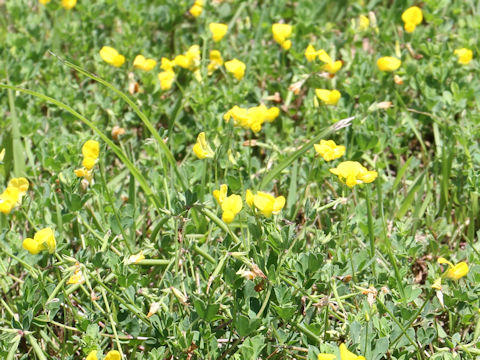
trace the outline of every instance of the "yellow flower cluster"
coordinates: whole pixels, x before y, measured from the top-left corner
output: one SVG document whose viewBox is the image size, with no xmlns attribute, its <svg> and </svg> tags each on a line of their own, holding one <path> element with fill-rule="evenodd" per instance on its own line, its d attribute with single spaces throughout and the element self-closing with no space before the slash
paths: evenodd
<svg viewBox="0 0 480 360">
<path fill-rule="evenodd" d="M 83 158 L 82 165 L 83 167 L 75 170 L 75 175 L 78 177 L 84 177 L 90 184 L 91 180 L 92 182 L 93 174 L 92 170 L 99 156 L 100 146 L 98 142 L 94 140 L 89 140 L 82 145 L 82 150 Z"/>
<path fill-rule="evenodd" d="M 134 67 L 145 71 L 149 71 L 153 69 L 156 65 L 156 60 L 152 59 L 148 59 L 144 57 L 146 56 L 141 55 L 137 55 L 135 58 L 133 63 Z"/>
<path fill-rule="evenodd" d="M 228 30 L 228 25 L 221 23 L 210 23 L 209 25 L 209 29 L 212 35 L 214 42 L 218 42 L 221 41 L 226 34 Z"/>
<path fill-rule="evenodd" d="M 241 61 L 235 58 L 231 60 L 226 62 L 225 63 L 225 67 L 227 71 L 228 72 L 232 74 L 237 80 L 241 80 L 244 76 L 246 68 L 246 65 Z"/>
<path fill-rule="evenodd" d="M 103 359 L 106 360 L 121 360 L 121 355 L 118 351 L 114 350 L 110 350 Z M 94 350 L 90 352 L 87 357 L 86 360 L 98 360 L 97 354 L 97 350 Z"/>
<path fill-rule="evenodd" d="M 119 54 L 117 50 L 115 48 L 108 46 L 103 46 L 99 53 L 101 58 L 106 62 L 111 65 L 117 67 L 119 67 L 123 65 L 125 61 L 125 57 L 123 55 Z"/>
<path fill-rule="evenodd" d="M 224 120 L 228 122 L 232 118 L 236 126 L 240 126 L 246 129 L 250 129 L 254 132 L 258 132 L 261 130 L 263 123 L 268 122 L 272 122 L 280 115 L 280 110 L 276 107 L 267 108 L 263 103 L 262 105 L 253 107 L 247 109 L 236 106 L 232 108 L 226 113 L 224 115 Z"/>
<path fill-rule="evenodd" d="M 287 38 L 290 38 L 292 34 L 292 26 L 288 24 L 283 24 L 277 23 L 272 25 L 272 29 L 273 37 L 276 42 L 281 45 L 284 50 L 288 50 L 291 48 L 292 42 Z"/>
<path fill-rule="evenodd" d="M 222 211 L 222 220 L 226 223 L 231 223 L 234 219 L 236 215 L 240 212 L 243 207 L 243 204 L 241 196 L 234 194 L 227 196 L 228 188 L 226 184 L 222 184 L 220 187 L 220 190 L 214 190 L 213 195 L 216 200 L 221 207 Z"/>
<path fill-rule="evenodd" d="M 28 238 L 24 239 L 22 244 L 23 248 L 30 252 L 31 254 L 35 255 L 47 249 L 50 254 L 55 253 L 56 243 L 53 230 L 51 228 L 47 227 L 35 233 L 34 238 Z"/>
<path fill-rule="evenodd" d="M 341 93 L 337 90 L 319 89 L 315 89 L 316 96 L 325 104 L 328 105 L 336 105 L 341 97 Z"/>
<path fill-rule="evenodd" d="M 365 360 L 365 357 L 356 355 L 348 350 L 345 344 L 342 343 L 339 347 L 340 355 L 340 360 Z M 336 355 L 332 354 L 321 353 L 317 355 L 317 360 L 335 360 L 337 359 Z"/>
<path fill-rule="evenodd" d="M 22 198 L 26 193 L 29 187 L 29 183 L 26 178 L 20 177 L 22 178 L 12 178 L 9 182 L 6 189 L 4 191 L 0 196 L 0 211 L 4 214 L 9 214 L 13 208 L 17 205 L 21 203 Z"/>
<path fill-rule="evenodd" d="M 423 14 L 420 8 L 416 6 L 412 6 L 403 12 L 401 17 L 404 24 L 405 31 L 409 33 L 412 33 L 418 25 L 422 23 L 423 19 Z"/>
<path fill-rule="evenodd" d="M 355 161 L 346 161 L 342 162 L 335 168 L 330 169 L 330 172 L 338 176 L 340 180 L 345 183 L 348 187 L 353 188 L 355 185 L 363 183 L 371 183 L 377 178 L 378 174 L 376 171 L 369 171 L 359 163 Z"/>
<path fill-rule="evenodd" d="M 465 48 L 462 48 L 454 50 L 454 56 L 455 54 L 458 58 L 458 63 L 464 65 L 466 65 L 470 63 L 473 57 L 473 53 L 472 50 Z"/>
<path fill-rule="evenodd" d="M 67 282 L 68 286 L 69 285 L 81 284 L 85 282 L 85 278 L 79 263 L 77 262 L 75 265 L 75 269 L 73 274 L 70 277 Z"/>
</svg>

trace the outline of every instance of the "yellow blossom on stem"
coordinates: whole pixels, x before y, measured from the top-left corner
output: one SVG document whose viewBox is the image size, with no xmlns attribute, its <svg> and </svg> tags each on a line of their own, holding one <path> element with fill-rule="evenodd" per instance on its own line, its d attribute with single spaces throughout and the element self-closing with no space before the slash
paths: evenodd
<svg viewBox="0 0 480 360">
<path fill-rule="evenodd" d="M 342 343 L 339 347 L 340 352 L 340 356 L 341 360 L 365 360 L 365 357 L 356 355 L 351 352 L 347 349 L 346 345 Z"/>
<path fill-rule="evenodd" d="M 368 29 L 370 25 L 370 21 L 368 17 L 364 15 L 360 15 L 358 19 L 358 28 L 363 31 Z"/>
<path fill-rule="evenodd" d="M 20 190 L 16 187 L 10 186 L 8 186 L 0 196 L 0 212 L 6 214 L 10 213 L 13 208 L 20 202 L 21 198 Z"/>
<path fill-rule="evenodd" d="M 226 223 L 231 223 L 234 219 L 236 215 L 240 212 L 243 206 L 243 204 L 241 196 L 234 194 L 232 194 L 224 199 L 221 204 L 222 212 L 223 212 L 222 216 L 222 220 Z"/>
<path fill-rule="evenodd" d="M 109 64 L 116 67 L 120 67 L 125 62 L 125 58 L 123 55 L 119 54 L 117 50 L 111 47 L 107 46 L 103 46 L 99 53 L 102 59 Z"/>
<path fill-rule="evenodd" d="M 228 25 L 221 23 L 210 23 L 209 25 L 209 29 L 212 35 L 214 42 L 219 42 L 226 34 L 228 30 Z"/>
<path fill-rule="evenodd" d="M 330 172 L 338 176 L 340 180 L 345 183 L 348 187 L 353 188 L 355 185 L 363 183 L 371 183 L 377 178 L 378 174 L 376 171 L 369 171 L 359 163 L 355 161 L 346 161 L 342 162 L 335 168 L 330 169 Z"/>
<path fill-rule="evenodd" d="M 157 76 L 160 82 L 161 89 L 165 91 L 171 89 L 172 86 L 175 79 L 175 72 L 170 70 L 168 71 L 159 72 Z"/>
<path fill-rule="evenodd" d="M 176 66 L 175 60 L 169 60 L 168 58 L 164 57 L 161 58 L 161 63 L 160 68 L 165 71 L 173 71 L 175 64 Z"/>
<path fill-rule="evenodd" d="M 208 75 L 210 75 L 216 70 L 222 66 L 224 62 L 222 57 L 220 51 L 216 50 L 212 50 L 209 55 L 210 61 L 207 68 L 208 72 Z"/>
<path fill-rule="evenodd" d="M 330 73 L 330 74 L 334 74 L 340 70 L 343 65 L 342 61 L 338 60 L 337 61 L 328 63 L 324 65 L 323 65 L 322 69 Z"/>
<path fill-rule="evenodd" d="M 48 250 L 50 254 L 54 253 L 56 248 L 56 243 L 53 231 L 52 229 L 48 227 L 41 230 L 35 233 L 34 238 L 28 238 L 24 239 L 22 244 L 23 248 L 30 252 L 30 253 L 34 255 L 44 250 Z"/>
<path fill-rule="evenodd" d="M 121 360 L 121 355 L 118 351 L 114 350 L 112 350 L 107 353 L 104 359 L 105 360 Z"/>
<path fill-rule="evenodd" d="M 100 145 L 98 141 L 92 140 L 87 140 L 82 147 L 82 155 L 85 157 L 96 159 L 99 157 Z"/>
<path fill-rule="evenodd" d="M 441 284 L 442 278 L 440 277 L 438 278 L 437 278 L 431 286 L 431 288 L 441 291 L 442 290 L 442 286 Z"/>
<path fill-rule="evenodd" d="M 259 191 L 253 197 L 253 203 L 256 208 L 266 217 L 271 217 L 272 214 L 276 215 L 282 210 L 284 206 L 286 201 L 284 196 L 275 197 L 271 194 Z"/>
<path fill-rule="evenodd" d="M 156 65 L 156 61 L 153 59 L 148 59 L 143 56 L 144 55 L 137 55 L 135 58 L 133 63 L 134 67 L 140 69 L 144 71 L 149 71 L 153 69 Z"/>
<path fill-rule="evenodd" d="M 81 284 L 85 282 L 85 278 L 81 269 L 80 268 L 76 268 L 78 269 L 75 269 L 74 273 L 69 279 L 67 282 L 67 284 Z"/>
<path fill-rule="evenodd" d="M 204 0 L 196 0 L 193 5 L 189 10 L 190 14 L 195 17 L 199 17 L 203 11 Z"/>
<path fill-rule="evenodd" d="M 466 65 L 470 63 L 473 57 L 473 54 L 472 50 L 465 48 L 455 49 L 454 53 L 458 58 L 458 63 L 464 65 Z"/>
<path fill-rule="evenodd" d="M 61 3 L 64 9 L 69 10 L 70 10 L 76 6 L 77 0 L 62 0 Z"/>
<path fill-rule="evenodd" d="M 197 141 L 195 145 L 193 147 L 193 151 L 196 156 L 200 159 L 210 158 L 214 158 L 213 157 L 215 153 L 214 152 L 206 141 L 205 133 L 201 132 L 197 137 Z"/>
<path fill-rule="evenodd" d="M 251 207 L 254 205 L 254 196 L 250 189 L 247 189 L 246 191 L 246 195 L 245 200 L 248 206 Z"/>
<path fill-rule="evenodd" d="M 314 61 L 317 57 L 319 53 L 319 51 L 315 50 L 314 46 L 310 44 L 309 44 L 306 49 L 304 53 L 305 56 L 308 62 Z"/>
<path fill-rule="evenodd" d="M 274 39 L 277 43 L 281 45 L 284 50 L 289 50 L 292 44 L 291 40 L 287 39 L 291 37 L 292 31 L 292 26 L 288 24 L 281 24 L 277 23 L 272 25 L 272 31 Z"/>
<path fill-rule="evenodd" d="M 243 62 L 235 58 L 234 59 L 229 61 L 225 62 L 225 67 L 227 71 L 228 72 L 232 74 L 237 80 L 241 80 L 244 77 L 246 66 Z"/>
<path fill-rule="evenodd" d="M 98 360 L 97 354 L 97 350 L 94 350 L 90 352 L 86 358 L 86 360 Z"/>
<path fill-rule="evenodd" d="M 27 179 L 23 177 L 19 177 L 21 178 L 12 178 L 9 182 L 7 188 L 14 188 L 18 189 L 20 197 L 21 196 L 23 196 L 27 191 L 29 187 L 29 183 Z"/>
<path fill-rule="evenodd" d="M 221 205 L 226 198 L 228 190 L 228 186 L 226 184 L 222 184 L 220 187 L 220 190 L 215 190 L 213 191 L 213 195 L 219 205 Z"/>
<path fill-rule="evenodd" d="M 145 257 L 142 250 L 139 253 L 131 255 L 128 259 L 127 262 L 127 264 L 136 264 L 145 259 Z"/>
<path fill-rule="evenodd" d="M 322 156 L 325 161 L 330 161 L 338 158 L 344 155 L 346 150 L 345 146 L 341 145 L 337 145 L 333 140 L 321 140 L 319 144 L 314 144 L 314 148 L 319 155 Z"/>
<path fill-rule="evenodd" d="M 386 56 L 388 57 L 382 57 L 377 60 L 377 66 L 380 71 L 388 72 L 392 72 L 396 70 L 400 67 L 402 63 L 401 60 L 394 57 Z"/>
<path fill-rule="evenodd" d="M 317 96 L 321 101 L 327 105 L 336 105 L 341 97 L 341 93 L 337 90 L 318 89 L 314 89 Z"/>
<path fill-rule="evenodd" d="M 422 11 L 419 7 L 415 6 L 412 6 L 403 12 L 401 17 L 403 22 L 404 22 L 404 27 L 407 32 L 410 33 L 414 31 L 417 25 L 421 24 L 423 20 L 423 16 Z"/>
<path fill-rule="evenodd" d="M 441 256 L 438 260 L 439 265 L 440 264 L 448 264 L 449 268 L 445 274 L 446 277 L 455 280 L 457 280 L 467 275 L 469 271 L 469 268 L 467 263 L 466 262 L 462 262 L 458 263 L 455 265 L 446 259 L 442 257 Z"/>
</svg>

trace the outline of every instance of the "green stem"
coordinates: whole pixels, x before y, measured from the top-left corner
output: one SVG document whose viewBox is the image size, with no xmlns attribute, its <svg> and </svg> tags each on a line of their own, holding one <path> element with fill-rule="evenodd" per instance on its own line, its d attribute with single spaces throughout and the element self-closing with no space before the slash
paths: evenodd
<svg viewBox="0 0 480 360">
<path fill-rule="evenodd" d="M 373 277 L 375 278 L 376 276 L 376 272 L 375 249 L 375 244 L 374 231 L 372 211 L 370 196 L 370 192 L 368 184 L 367 183 L 365 194 L 365 198 L 367 206 L 367 211 L 368 231 L 370 247 L 370 256 L 373 261 L 372 262 L 371 260 Z"/>
</svg>

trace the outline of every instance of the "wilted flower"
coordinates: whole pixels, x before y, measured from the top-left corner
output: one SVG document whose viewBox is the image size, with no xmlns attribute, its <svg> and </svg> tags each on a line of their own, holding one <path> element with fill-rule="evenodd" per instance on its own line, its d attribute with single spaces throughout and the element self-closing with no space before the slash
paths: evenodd
<svg viewBox="0 0 480 360">
<path fill-rule="evenodd" d="M 330 161 L 338 158 L 344 155 L 346 150 L 344 145 L 338 145 L 332 140 L 321 140 L 319 144 L 314 144 L 314 148 L 319 155 L 322 156 L 325 161 Z"/>
<path fill-rule="evenodd" d="M 256 276 L 252 271 L 246 270 L 243 267 L 236 272 L 236 274 L 241 276 L 248 280 L 253 280 Z"/>
<path fill-rule="evenodd" d="M 378 174 L 376 171 L 369 171 L 359 163 L 355 161 L 346 161 L 342 162 L 335 168 L 330 169 L 330 172 L 338 176 L 341 182 L 345 182 L 346 185 L 351 188 L 358 184 L 365 183 L 371 183 L 377 178 Z"/>
<path fill-rule="evenodd" d="M 458 263 L 455 265 L 446 259 L 442 257 L 441 256 L 438 260 L 439 265 L 440 264 L 448 264 L 449 268 L 445 274 L 446 277 L 455 280 L 457 280 L 467 275 L 469 271 L 469 268 L 467 263 L 466 262 L 462 262 Z"/>
<path fill-rule="evenodd" d="M 195 0 L 194 4 L 193 5 L 189 10 L 190 14 L 195 17 L 199 17 L 203 11 L 204 0 Z"/>
<path fill-rule="evenodd" d="M 65 10 L 70 10 L 76 5 L 77 1 L 78 0 L 62 0 L 61 3 Z"/>
<path fill-rule="evenodd" d="M 114 140 L 118 140 L 118 137 L 125 134 L 125 129 L 116 125 L 112 128 L 111 135 Z"/>
<path fill-rule="evenodd" d="M 160 308 L 160 303 L 158 302 L 153 302 L 150 306 L 149 311 L 146 317 L 148 318 L 152 316 L 157 313 Z"/>
<path fill-rule="evenodd" d="M 133 62 L 134 67 L 138 68 L 145 71 L 149 71 L 153 69 L 156 65 L 156 61 L 153 59 L 148 59 L 143 56 L 143 55 L 137 55 L 134 60 L 134 64 Z"/>
<path fill-rule="evenodd" d="M 175 75 L 174 71 L 165 71 L 158 73 L 158 75 L 157 76 L 160 82 L 161 89 L 165 91 L 165 90 L 169 90 L 172 86 L 175 79 Z"/>
<path fill-rule="evenodd" d="M 233 74 L 237 80 L 241 80 L 244 77 L 246 66 L 243 62 L 235 58 L 234 59 L 229 61 L 225 62 L 225 67 L 227 71 L 228 72 Z"/>
<path fill-rule="evenodd" d="M 423 16 L 422 11 L 419 7 L 415 6 L 412 6 L 403 12 L 401 17 L 403 22 L 405 23 L 404 26 L 405 30 L 409 33 L 413 32 L 415 29 L 417 25 L 421 24 L 423 20 Z"/>
<path fill-rule="evenodd" d="M 336 105 L 341 97 L 341 93 L 337 90 L 317 89 L 315 89 L 315 92 L 318 98 L 327 105 Z"/>
<path fill-rule="evenodd" d="M 388 57 L 382 57 L 377 60 L 377 66 L 380 71 L 391 72 L 395 71 L 396 70 L 400 67 L 402 63 L 401 60 L 394 57 L 386 56 Z"/>
<path fill-rule="evenodd" d="M 276 215 L 282 210 L 284 206 L 286 201 L 284 196 L 275 197 L 271 194 L 259 191 L 253 196 L 253 205 L 266 217 L 271 217 L 272 214 Z"/>
<path fill-rule="evenodd" d="M 197 136 L 197 141 L 195 145 L 193 147 L 193 151 L 198 158 L 201 159 L 209 158 L 213 158 L 213 157 L 215 153 L 214 152 L 206 141 L 205 134 L 206 133 L 202 132 Z"/>
<path fill-rule="evenodd" d="M 291 37 L 292 31 L 292 26 L 288 24 L 281 24 L 277 23 L 272 25 L 272 31 L 274 39 L 277 43 L 281 45 L 283 49 L 288 50 L 289 50 L 292 44 L 291 40 L 288 40 L 289 37 Z"/>
<path fill-rule="evenodd" d="M 143 253 L 143 251 L 138 252 L 140 253 L 134 254 L 130 256 L 129 257 L 126 262 L 128 264 L 137 264 L 141 261 L 145 259 L 145 257 Z"/>
<path fill-rule="evenodd" d="M 222 57 L 220 51 L 216 50 L 212 50 L 209 55 L 210 61 L 207 68 L 208 72 L 208 75 L 210 75 L 216 70 L 222 66 L 224 62 Z"/>
<path fill-rule="evenodd" d="M 220 23 L 210 23 L 209 25 L 209 29 L 212 35 L 214 42 L 219 42 L 226 34 L 228 30 L 228 25 Z"/>
<path fill-rule="evenodd" d="M 31 254 L 35 255 L 44 250 L 47 250 L 51 254 L 55 252 L 56 244 L 55 237 L 52 229 L 48 227 L 41 230 L 35 233 L 34 238 L 28 238 L 24 239 L 22 245 L 24 249 L 28 250 Z"/>
<path fill-rule="evenodd" d="M 469 64 L 473 57 L 473 53 L 472 50 L 465 48 L 455 49 L 454 53 L 458 58 L 458 63 L 464 65 L 465 65 Z"/>
<path fill-rule="evenodd" d="M 123 55 L 119 54 L 117 50 L 111 47 L 107 46 L 103 46 L 99 53 L 102 59 L 109 64 L 114 66 L 116 67 L 120 67 L 125 62 L 125 58 Z"/>
<path fill-rule="evenodd" d="M 67 282 L 67 284 L 81 284 L 85 282 L 85 278 L 81 269 L 77 267 L 74 272 L 74 273 L 69 279 Z"/>
</svg>

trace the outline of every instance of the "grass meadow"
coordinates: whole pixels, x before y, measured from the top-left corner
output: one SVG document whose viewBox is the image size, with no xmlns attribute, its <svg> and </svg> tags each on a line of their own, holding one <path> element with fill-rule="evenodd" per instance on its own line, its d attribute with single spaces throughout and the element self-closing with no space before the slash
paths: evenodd
<svg viewBox="0 0 480 360">
<path fill-rule="evenodd" d="M 479 56 L 480 2 L 473 0 L 98 0 L 0 0 L 0 358 L 8 360 L 147 360 L 286 359 L 335 360 L 480 359 L 480 253 L 479 237 L 480 99 Z"/>
</svg>

